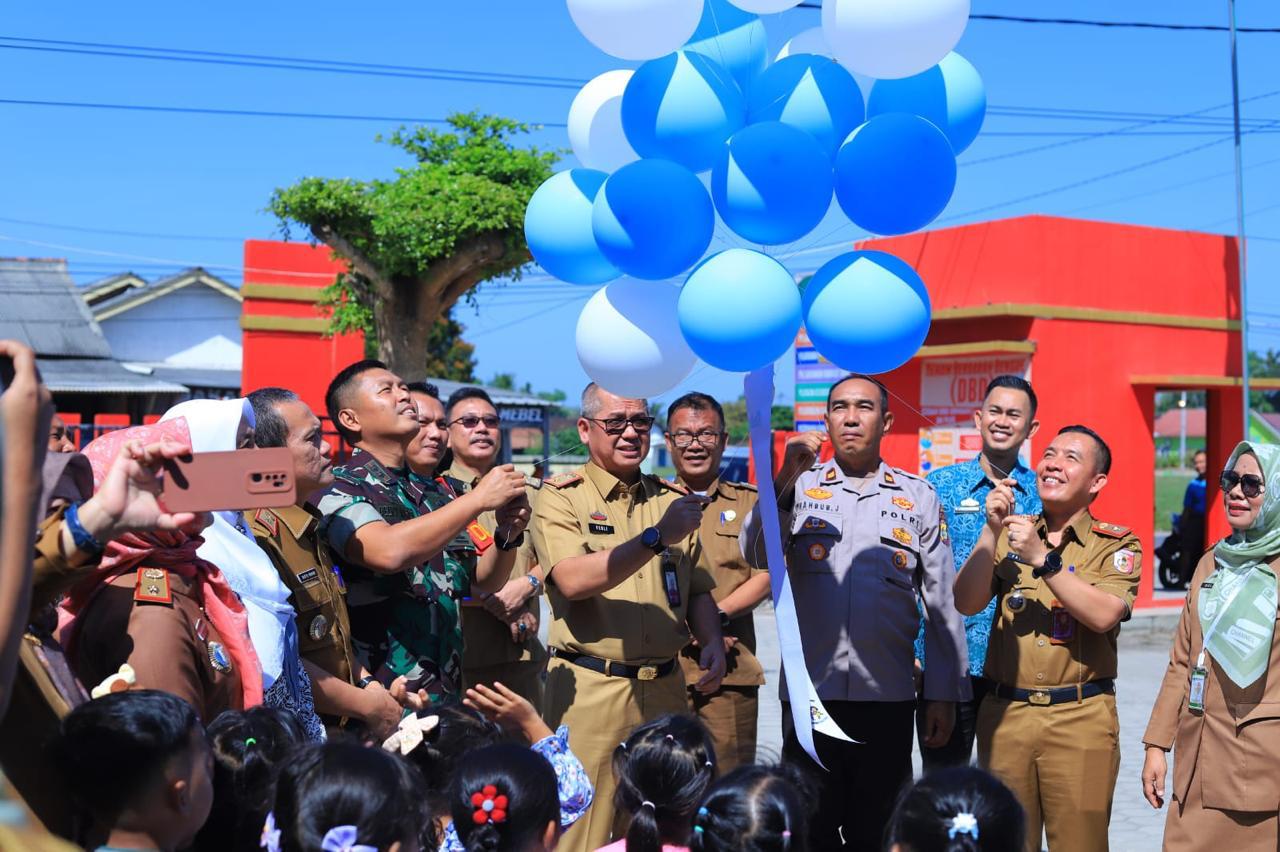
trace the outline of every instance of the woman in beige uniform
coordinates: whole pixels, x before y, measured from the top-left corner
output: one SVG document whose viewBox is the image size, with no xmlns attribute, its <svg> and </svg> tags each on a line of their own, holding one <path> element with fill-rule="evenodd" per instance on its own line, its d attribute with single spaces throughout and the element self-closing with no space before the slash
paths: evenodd
<svg viewBox="0 0 1280 852">
<path fill-rule="evenodd" d="M 1221 476 L 1224 505 L 1233 532 L 1202 557 L 1196 569 L 1171 652 L 1171 659 L 1144 737 L 1146 757 L 1142 773 L 1144 795 L 1155 809 L 1164 805 L 1167 750 L 1175 749 L 1172 795 L 1164 836 L 1165 850 L 1205 849 L 1209 844 L 1237 852 L 1280 848 L 1280 709 L 1280 636 L 1276 635 L 1277 578 L 1280 567 L 1280 446 L 1245 442 L 1237 446 Z"/>
</svg>

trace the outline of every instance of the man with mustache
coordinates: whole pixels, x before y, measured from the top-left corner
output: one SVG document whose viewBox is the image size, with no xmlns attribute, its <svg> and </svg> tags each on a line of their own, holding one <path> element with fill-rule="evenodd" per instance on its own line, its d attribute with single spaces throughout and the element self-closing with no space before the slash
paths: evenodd
<svg viewBox="0 0 1280 852">
<path fill-rule="evenodd" d="M 464 647 L 463 673 L 466 686 L 501 682 L 541 710 L 546 652 L 538 637 L 539 603 L 544 578 L 529 537 L 518 547 L 510 579 L 495 593 L 474 596 L 464 607 L 463 625 Z M 443 477 L 458 494 L 469 492 L 495 465 L 502 446 L 498 412 L 487 392 L 477 387 L 463 387 L 451 394 L 445 406 L 451 459 Z M 477 519 L 486 528 L 496 527 L 493 513 L 486 513 Z M 531 501 L 536 492 L 531 486 L 525 490 Z"/>
<path fill-rule="evenodd" d="M 1121 622 L 1129 618 L 1141 574 L 1141 543 L 1127 527 L 1095 520 L 1088 507 L 1108 482 L 1112 454 L 1103 439 L 1088 427 L 1077 425 L 1062 428 L 1044 452 L 1037 466 L 1037 484 L 1043 507 L 1039 516 L 1015 514 L 1015 483 L 1007 478 L 987 495 L 985 529 L 955 582 L 955 606 L 966 615 L 982 611 L 994 596 L 997 606 L 984 669 L 991 686 L 977 714 L 978 762 L 1014 790 L 1027 815 L 1027 851 L 1039 850 L 1042 827 L 1054 852 L 1107 850 L 1111 804 L 1120 758 L 1114 680 L 1117 674 L 1117 639 Z"/>
<path fill-rule="evenodd" d="M 462 641 L 456 602 L 471 586 L 492 592 L 505 583 L 514 560 L 514 550 L 488 546 L 494 542 L 518 542 L 528 521 L 523 478 L 510 464 L 493 469 L 471 493 L 452 500 L 429 479 L 413 475 L 410 456 L 421 453 L 424 439 L 444 430 L 443 412 L 429 413 L 424 426 L 408 385 L 379 361 L 366 360 L 347 367 L 334 378 L 325 396 L 329 415 L 343 438 L 356 447 L 348 464 L 334 470 L 335 481 L 316 501 L 323 518 L 322 530 L 346 579 L 353 641 L 360 662 L 385 686 L 405 675 L 407 692 L 435 699 L 459 695 Z M 477 542 L 475 562 L 460 569 L 447 552 L 458 547 L 463 537 Z M 488 510 L 497 511 L 497 530 L 476 530 L 475 517 Z"/>
<path fill-rule="evenodd" d="M 652 422 L 646 400 L 619 397 L 592 383 L 583 392 L 578 434 L 590 453 L 586 466 L 546 480 L 538 495 L 532 530 L 538 564 L 544 567 L 553 619 L 549 639 L 552 657 L 548 667 L 544 717 L 550 726 L 568 725 L 572 750 L 580 758 L 596 791 L 592 809 L 564 835 L 562 847 L 569 852 L 589 852 L 606 844 L 615 830 L 613 754 L 636 726 L 665 714 L 688 712 L 685 678 L 675 659 L 692 633 L 701 646 L 699 692 L 715 692 L 725 671 L 724 645 L 712 592 L 715 580 L 690 557 L 707 498 L 641 472 L 641 463 L 648 454 Z"/>
<path fill-rule="evenodd" d="M 810 827 L 811 848 L 849 848 L 878 852 L 899 791 L 910 782 L 916 698 L 913 643 L 923 605 L 929 663 L 923 682 L 926 745 L 940 746 L 950 738 L 957 702 L 970 699 L 963 624 L 951 597 L 953 566 L 948 534 L 934 488 L 921 478 L 885 464 L 880 455 L 882 437 L 893 424 L 886 388 L 870 376 L 851 374 L 831 386 L 827 403 L 826 432 L 805 432 L 788 441 L 777 484 L 787 562 L 810 679 L 830 716 L 854 744 L 815 734 L 817 752 L 827 770 L 817 767 L 801 747 L 791 724 L 786 725 L 783 758 L 810 772 L 819 791 L 817 811 Z M 765 565 L 762 523 L 754 510 L 740 536 L 743 551 L 755 565 Z M 835 454 L 829 462 L 814 464 L 820 448 L 829 435 Z"/>
</svg>

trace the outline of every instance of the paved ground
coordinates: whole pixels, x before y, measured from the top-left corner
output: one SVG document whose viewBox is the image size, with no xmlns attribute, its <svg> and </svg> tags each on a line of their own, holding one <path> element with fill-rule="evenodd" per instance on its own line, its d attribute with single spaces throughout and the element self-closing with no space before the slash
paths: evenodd
<svg viewBox="0 0 1280 852">
<path fill-rule="evenodd" d="M 1143 760 L 1142 734 L 1167 663 L 1170 637 L 1178 615 L 1175 611 L 1155 617 L 1137 617 L 1122 631 L 1119 682 L 1117 694 L 1121 731 L 1122 759 L 1113 806 L 1110 837 L 1112 849 L 1121 852 L 1153 852 L 1160 849 L 1164 818 L 1164 811 L 1154 811 L 1141 795 L 1140 773 Z M 756 614 L 760 658 L 766 669 L 769 685 L 761 689 L 760 741 L 758 755 L 761 760 L 776 760 L 781 744 L 780 705 L 776 688 L 779 659 L 772 609 L 765 605 Z M 918 754 L 914 763 L 919 774 Z"/>
</svg>

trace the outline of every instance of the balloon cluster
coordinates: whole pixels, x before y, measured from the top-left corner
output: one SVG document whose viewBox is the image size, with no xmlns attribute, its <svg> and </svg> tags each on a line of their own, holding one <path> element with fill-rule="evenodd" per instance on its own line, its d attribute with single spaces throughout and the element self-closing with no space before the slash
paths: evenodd
<svg viewBox="0 0 1280 852">
<path fill-rule="evenodd" d="M 908 264 L 883 252 L 851 251 L 820 267 L 802 293 L 788 269 L 763 251 L 735 247 L 704 258 L 718 222 L 752 245 L 779 246 L 804 238 L 827 216 L 833 199 L 852 223 L 876 235 L 904 234 L 929 225 L 948 204 L 956 184 L 956 156 L 973 142 L 982 124 L 987 98 L 974 66 L 952 51 L 967 24 L 970 0 L 823 0 L 821 25 L 792 37 L 770 63 L 763 14 L 784 12 L 800 0 L 566 0 L 572 20 L 588 40 L 609 55 L 643 64 L 598 75 L 581 89 L 568 112 L 568 135 L 580 167 L 558 173 L 537 190 L 528 206 L 525 225 L 531 255 L 550 274 L 569 283 L 604 286 L 586 304 L 577 327 L 578 358 L 592 379 L 621 396 L 652 396 L 668 390 L 689 374 L 698 358 L 719 369 L 750 372 L 785 354 L 803 323 L 822 356 L 849 370 L 872 373 L 895 369 L 916 353 L 930 326 L 927 288 Z M 682 286 L 666 282 L 688 272 Z"/>
</svg>

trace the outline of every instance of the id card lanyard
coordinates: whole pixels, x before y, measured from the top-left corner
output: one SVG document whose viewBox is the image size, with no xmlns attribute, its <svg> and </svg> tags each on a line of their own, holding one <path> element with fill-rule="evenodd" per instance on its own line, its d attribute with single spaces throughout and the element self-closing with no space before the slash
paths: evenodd
<svg viewBox="0 0 1280 852">
<path fill-rule="evenodd" d="M 1204 709 L 1204 695 L 1208 672 L 1206 667 L 1207 649 L 1210 640 L 1217 630 L 1219 623 L 1245 584 L 1243 581 L 1238 584 L 1231 594 L 1222 604 L 1218 613 L 1202 637 L 1202 647 L 1191 673 L 1188 700 L 1188 707 L 1191 711 L 1202 713 Z"/>
</svg>

